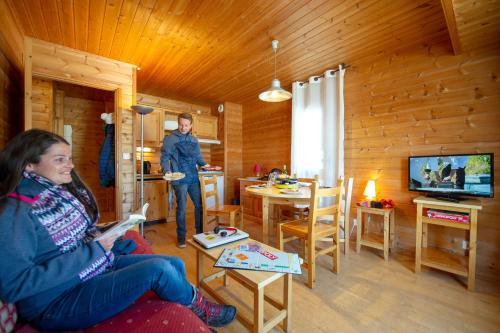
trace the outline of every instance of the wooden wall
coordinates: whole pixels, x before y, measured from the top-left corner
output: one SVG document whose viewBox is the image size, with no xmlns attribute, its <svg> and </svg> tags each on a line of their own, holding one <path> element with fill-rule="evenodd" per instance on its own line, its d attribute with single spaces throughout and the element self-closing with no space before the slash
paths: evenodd
<svg viewBox="0 0 500 333">
<path fill-rule="evenodd" d="M 243 155 L 242 176 L 252 176 L 254 165 L 259 162 L 263 167 L 264 173 L 268 173 L 273 168 L 282 168 L 285 163 L 289 169 L 290 164 L 291 126 L 291 101 L 276 103 L 266 103 L 258 100 L 256 95 L 255 102 L 243 105 Z"/>
<path fill-rule="evenodd" d="M 224 194 L 224 201 L 226 204 L 230 204 L 232 199 L 239 197 L 239 181 L 236 179 L 242 176 L 242 162 L 243 158 L 242 151 L 242 127 L 243 121 L 242 117 L 243 109 L 241 105 L 233 103 L 225 102 L 224 105 L 224 169 L 225 173 Z"/>
<path fill-rule="evenodd" d="M 5 146 L 8 141 L 20 131 L 22 123 L 22 100 L 21 79 L 20 74 L 0 49 L 0 151 Z"/>
<path fill-rule="evenodd" d="M 483 278 L 498 280 L 500 275 L 500 175 L 500 108 L 500 54 L 492 50 L 474 51 L 453 57 L 448 40 L 436 39 L 430 44 L 418 45 L 392 53 L 358 59 L 345 74 L 345 177 L 354 176 L 355 180 L 352 203 L 362 200 L 363 189 L 368 179 L 377 179 L 379 198 L 392 198 L 396 204 L 396 235 L 399 248 L 413 249 L 415 245 L 415 225 L 416 207 L 411 200 L 418 195 L 407 190 L 407 156 L 421 154 L 472 153 L 492 152 L 496 154 L 495 181 L 496 199 L 481 199 L 484 208 L 479 214 L 478 234 L 477 273 Z M 244 175 L 250 174 L 253 163 L 260 162 L 267 168 L 289 161 L 291 103 L 266 104 L 255 102 L 244 105 L 243 124 L 243 157 Z M 440 246 L 448 246 L 458 250 L 457 238 L 464 235 L 446 232 L 434 227 L 433 242 Z"/>
<path fill-rule="evenodd" d="M 52 80 L 34 77 L 32 81 L 32 87 L 31 102 L 32 108 L 31 114 L 32 128 L 36 128 L 51 131 L 53 130 L 53 126 L 54 92 L 53 82 Z"/>
<path fill-rule="evenodd" d="M 24 45 L 25 81 L 25 129 L 32 128 L 32 83 L 33 77 L 38 77 L 87 86 L 115 92 L 116 124 L 116 131 L 118 133 L 116 141 L 117 171 L 116 186 L 117 184 L 116 206 L 120 207 L 117 218 L 121 218 L 121 215 L 130 213 L 134 207 L 135 197 L 135 184 L 133 152 L 134 145 L 133 140 L 133 128 L 132 113 L 129 107 L 135 102 L 136 76 L 135 66 L 121 62 L 35 39 L 25 38 Z"/>
</svg>

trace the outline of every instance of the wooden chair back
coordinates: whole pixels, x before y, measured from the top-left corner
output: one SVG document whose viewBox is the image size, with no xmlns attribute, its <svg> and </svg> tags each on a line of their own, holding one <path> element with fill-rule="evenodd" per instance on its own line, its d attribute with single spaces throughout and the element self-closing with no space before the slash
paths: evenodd
<svg viewBox="0 0 500 333">
<path fill-rule="evenodd" d="M 333 221 L 336 226 L 338 236 L 339 221 L 340 221 L 342 214 L 342 200 L 341 200 L 343 184 L 343 180 L 339 180 L 337 187 L 327 188 L 319 188 L 319 182 L 313 181 L 311 188 L 311 198 L 309 207 L 308 228 L 309 237 L 315 234 L 315 227 L 320 217 L 331 216 Z M 332 203 L 325 207 L 320 207 L 320 202 L 322 198 L 332 200 L 324 200 Z"/>
<path fill-rule="evenodd" d="M 235 227 L 235 220 L 238 215 L 240 218 L 240 229 L 243 229 L 243 220 L 240 214 L 242 208 L 238 205 L 224 205 L 219 203 L 219 195 L 217 185 L 217 175 L 200 175 L 199 177 L 202 201 L 203 219 L 203 230 L 207 232 L 209 222 L 213 222 L 208 220 L 209 216 L 213 216 L 219 226 L 219 217 L 224 217 L 231 227 Z M 210 198 L 214 198 L 216 204 L 210 207 L 208 204 Z M 211 189 L 206 189 L 210 186 L 214 187 Z"/>
<path fill-rule="evenodd" d="M 350 212 L 352 192 L 354 179 L 353 177 L 350 177 L 347 182 L 345 187 L 342 188 L 342 216 L 340 220 L 340 227 L 344 232 L 344 253 L 347 254 L 349 250 L 350 226 Z"/>
<path fill-rule="evenodd" d="M 208 208 L 207 203 L 208 199 L 212 197 L 216 198 L 215 199 L 215 207 L 219 207 L 219 195 L 217 185 L 217 176 L 213 175 L 200 175 L 199 179 L 200 181 L 200 186 L 202 199 L 202 203 L 204 208 Z M 214 189 L 206 191 L 208 186 L 209 186 L 212 185 Z"/>
</svg>

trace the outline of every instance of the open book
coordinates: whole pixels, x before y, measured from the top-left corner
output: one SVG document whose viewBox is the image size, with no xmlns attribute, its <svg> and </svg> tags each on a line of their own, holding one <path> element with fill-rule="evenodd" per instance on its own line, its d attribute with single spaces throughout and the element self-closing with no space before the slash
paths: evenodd
<svg viewBox="0 0 500 333">
<path fill-rule="evenodd" d="M 135 226 L 146 220 L 146 213 L 150 203 L 145 203 L 143 207 L 129 216 L 127 220 L 121 221 L 111 228 L 107 230 L 99 236 L 94 239 L 98 241 L 104 239 L 113 235 L 123 235 L 126 231 Z"/>
</svg>

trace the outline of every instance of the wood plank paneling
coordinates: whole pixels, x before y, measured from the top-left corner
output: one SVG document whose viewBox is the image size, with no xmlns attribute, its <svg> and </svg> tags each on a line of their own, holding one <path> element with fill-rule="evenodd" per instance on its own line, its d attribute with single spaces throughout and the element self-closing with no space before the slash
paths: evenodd
<svg viewBox="0 0 500 333">
<path fill-rule="evenodd" d="M 108 222 L 115 220 L 115 187 L 101 187 L 99 179 L 99 155 L 100 147 L 104 140 L 103 122 L 99 116 L 105 111 L 105 102 L 98 100 L 91 100 L 83 98 L 68 97 L 68 94 L 65 94 L 63 105 L 64 105 L 64 117 L 66 125 L 71 125 L 73 134 L 72 139 L 73 162 L 81 177 L 90 188 L 96 199 L 100 210 L 101 216 L 105 216 Z"/>
<path fill-rule="evenodd" d="M 17 15 L 13 15 L 10 5 L 5 1 L 0 1 L 0 22 L 2 22 L 2 27 L 0 30 L 0 50 L 8 60 L 10 62 L 16 67 L 18 71 L 21 71 L 23 67 L 23 37 Z"/>
<path fill-rule="evenodd" d="M 446 17 L 440 1 L 418 0 L 363 0 L 354 2 L 343 0 L 320 0 L 316 1 L 288 0 L 225 1 L 221 0 L 181 1 L 131 0 L 83 0 L 75 1 L 5 0 L 24 35 L 32 36 L 103 56 L 134 63 L 143 69 L 138 74 L 138 90 L 156 96 L 167 96 L 179 100 L 197 99 L 215 104 L 225 100 L 245 105 L 254 102 L 259 92 L 267 87 L 273 77 L 273 60 L 270 41 L 277 38 L 280 42 L 277 60 L 277 74 L 284 87 L 290 87 L 292 81 L 301 79 L 342 62 L 352 64 L 367 56 L 394 54 L 396 50 L 424 44 L 435 38 L 444 38 L 443 42 L 451 49 L 451 43 L 447 31 L 446 18 L 456 22 L 456 36 L 466 52 L 500 45 L 500 4 L 495 1 L 470 2 L 466 0 L 446 1 L 449 5 Z"/>
<path fill-rule="evenodd" d="M 243 108 L 243 161 L 242 176 L 253 176 L 253 166 L 257 163 L 263 165 L 263 172 L 267 173 L 274 168 L 282 168 L 284 164 L 290 165 L 291 125 L 291 102 L 273 103 L 265 103 L 257 100 L 257 102 L 245 104 Z"/>
<path fill-rule="evenodd" d="M 224 167 L 225 177 L 224 204 L 231 204 L 231 199 L 239 197 L 239 183 L 238 178 L 242 176 L 243 146 L 242 136 L 243 128 L 242 126 L 243 122 L 242 114 L 243 110 L 242 106 L 238 104 L 226 102 L 224 105 Z"/>
<path fill-rule="evenodd" d="M 49 131 L 52 131 L 53 111 L 54 107 L 53 98 L 53 82 L 50 80 L 38 78 L 34 77 L 32 83 L 32 93 L 31 97 L 32 113 L 32 127 L 41 129 Z"/>
<path fill-rule="evenodd" d="M 0 150 L 4 148 L 8 141 L 20 131 L 22 127 L 22 100 L 21 75 L 17 70 L 15 66 L 11 64 L 0 48 Z"/>
</svg>

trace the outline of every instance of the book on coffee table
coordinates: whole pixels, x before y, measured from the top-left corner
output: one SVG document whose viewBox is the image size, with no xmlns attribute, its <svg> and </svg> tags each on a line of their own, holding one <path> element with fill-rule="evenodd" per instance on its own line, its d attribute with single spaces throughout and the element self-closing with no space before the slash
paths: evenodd
<svg viewBox="0 0 500 333">
<path fill-rule="evenodd" d="M 249 234 L 241 230 L 237 229 L 236 228 L 236 232 L 232 232 L 226 235 L 227 236 L 222 236 L 213 232 L 206 232 L 194 235 L 193 238 L 196 242 L 200 244 L 207 249 L 226 244 L 241 240 L 249 237 Z"/>
</svg>

